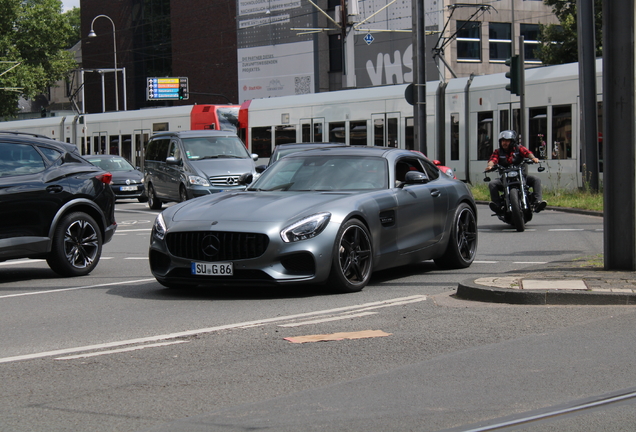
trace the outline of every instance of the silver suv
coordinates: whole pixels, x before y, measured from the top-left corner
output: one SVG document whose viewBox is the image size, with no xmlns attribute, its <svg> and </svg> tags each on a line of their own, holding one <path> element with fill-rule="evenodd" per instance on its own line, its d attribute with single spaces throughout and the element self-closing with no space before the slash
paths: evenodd
<svg viewBox="0 0 636 432">
<path fill-rule="evenodd" d="M 255 165 L 258 155 L 249 153 L 240 139 L 233 132 L 206 130 L 199 131 L 165 132 L 155 134 L 146 145 L 144 159 L 144 181 L 148 197 L 148 204 L 151 209 L 161 209 L 163 202 L 179 202 L 213 193 L 231 190 L 242 190 L 246 186 L 237 184 L 239 177 L 246 173 L 256 174 Z"/>
</svg>

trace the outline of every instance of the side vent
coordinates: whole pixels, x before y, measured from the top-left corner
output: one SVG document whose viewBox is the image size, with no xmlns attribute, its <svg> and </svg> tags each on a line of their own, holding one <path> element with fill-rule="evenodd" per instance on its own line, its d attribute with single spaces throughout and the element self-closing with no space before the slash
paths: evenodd
<svg viewBox="0 0 636 432">
<path fill-rule="evenodd" d="M 380 212 L 379 216 L 382 226 L 386 227 L 390 227 L 395 225 L 395 211 L 393 210 L 390 210 L 386 211 Z"/>
</svg>

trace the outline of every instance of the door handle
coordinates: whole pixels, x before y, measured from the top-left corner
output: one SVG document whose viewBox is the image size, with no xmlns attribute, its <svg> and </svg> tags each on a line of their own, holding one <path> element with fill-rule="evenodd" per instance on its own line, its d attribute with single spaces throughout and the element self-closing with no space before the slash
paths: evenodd
<svg viewBox="0 0 636 432">
<path fill-rule="evenodd" d="M 432 189 L 430 193 L 433 197 L 437 197 L 441 195 L 441 194 L 440 190 L 436 189 Z"/>
</svg>

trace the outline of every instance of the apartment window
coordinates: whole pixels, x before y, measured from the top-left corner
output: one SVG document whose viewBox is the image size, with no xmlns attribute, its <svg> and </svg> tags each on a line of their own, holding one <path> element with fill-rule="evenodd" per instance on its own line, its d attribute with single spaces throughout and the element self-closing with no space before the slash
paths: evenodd
<svg viewBox="0 0 636 432">
<path fill-rule="evenodd" d="M 472 21 L 457 21 L 457 61 L 481 61 L 481 23 Z"/>
<path fill-rule="evenodd" d="M 505 60 L 511 57 L 511 23 L 499 23 L 491 22 L 489 25 L 489 57 L 491 62 L 505 62 Z"/>
<path fill-rule="evenodd" d="M 536 63 L 542 62 L 537 58 L 536 53 L 535 53 L 539 46 L 538 36 L 539 36 L 539 24 L 520 24 L 520 32 L 524 39 L 524 50 L 525 62 Z"/>
</svg>

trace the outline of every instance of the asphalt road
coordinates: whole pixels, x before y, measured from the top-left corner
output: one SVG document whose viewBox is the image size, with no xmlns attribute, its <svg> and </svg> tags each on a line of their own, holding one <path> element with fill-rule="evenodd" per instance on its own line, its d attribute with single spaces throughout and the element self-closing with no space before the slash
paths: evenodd
<svg viewBox="0 0 636 432">
<path fill-rule="evenodd" d="M 103 260 L 90 276 L 70 279 L 56 277 L 43 262 L 18 260 L 0 263 L 0 431 L 216 431 L 273 430 L 277 431 L 496 430 L 513 427 L 535 431 L 591 431 L 634 430 L 636 421 L 632 392 L 636 392 L 636 356 L 631 344 L 635 318 L 632 307 L 497 305 L 456 300 L 451 296 L 460 280 L 602 253 L 602 218 L 546 211 L 536 216 L 524 233 L 518 233 L 492 217 L 486 206 L 480 206 L 478 257 L 470 268 L 459 271 L 440 271 L 430 262 L 375 274 L 371 284 L 358 294 L 333 295 L 316 288 L 166 290 L 151 277 L 146 258 L 150 227 L 156 213 L 132 201 L 117 204 L 119 228 L 113 241 L 105 246 Z M 301 336 L 329 339 L 338 332 L 345 339 L 297 343 Z"/>
</svg>

